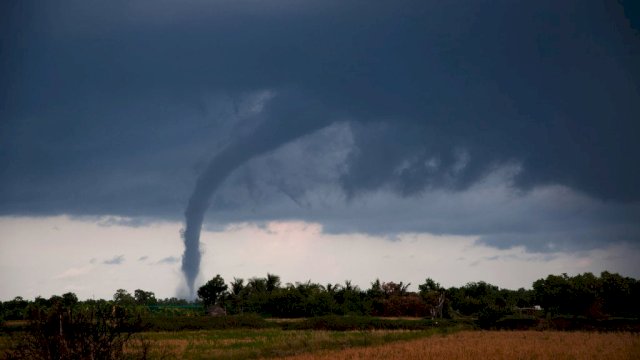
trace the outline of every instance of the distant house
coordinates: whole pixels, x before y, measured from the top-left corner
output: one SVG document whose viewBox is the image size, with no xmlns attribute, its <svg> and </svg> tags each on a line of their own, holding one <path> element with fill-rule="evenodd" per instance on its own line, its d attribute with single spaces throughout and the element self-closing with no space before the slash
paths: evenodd
<svg viewBox="0 0 640 360">
<path fill-rule="evenodd" d="M 539 305 L 535 305 L 532 307 L 516 307 L 515 309 L 519 314 L 524 315 L 536 315 L 543 311 L 542 307 Z"/>
</svg>

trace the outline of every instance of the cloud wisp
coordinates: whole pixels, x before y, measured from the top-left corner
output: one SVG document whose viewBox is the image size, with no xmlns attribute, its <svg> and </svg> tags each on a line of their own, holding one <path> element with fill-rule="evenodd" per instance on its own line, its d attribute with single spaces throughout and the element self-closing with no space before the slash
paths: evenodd
<svg viewBox="0 0 640 360">
<path fill-rule="evenodd" d="M 163 265 L 171 264 L 175 264 L 180 263 L 180 258 L 175 256 L 168 256 L 157 261 L 156 264 Z"/>
<path fill-rule="evenodd" d="M 102 263 L 106 265 L 120 265 L 124 263 L 125 262 L 125 258 L 124 255 L 117 255 L 112 258 L 104 260 Z"/>
</svg>

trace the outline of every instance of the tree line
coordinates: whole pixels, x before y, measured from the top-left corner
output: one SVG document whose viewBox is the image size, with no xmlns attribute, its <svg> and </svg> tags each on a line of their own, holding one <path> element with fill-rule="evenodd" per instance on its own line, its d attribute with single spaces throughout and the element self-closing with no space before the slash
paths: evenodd
<svg viewBox="0 0 640 360">
<path fill-rule="evenodd" d="M 12 334 L 6 358 L 29 359 L 123 358 L 146 358 L 151 344 L 135 334 L 141 331 L 176 331 L 182 329 L 208 329 L 281 327 L 285 329 L 326 329 L 343 330 L 366 329 L 423 329 L 446 324 L 466 323 L 483 328 L 535 328 L 542 323 L 558 328 L 588 328 L 600 330 L 639 331 L 640 281 L 614 273 L 602 272 L 599 277 L 589 272 L 574 276 L 550 275 L 533 283 L 531 289 L 508 290 L 482 281 L 469 283 L 461 287 L 445 288 L 430 278 L 418 285 L 418 291 L 409 291 L 409 283 L 373 281 L 368 289 L 362 289 L 346 280 L 343 284 L 293 283 L 282 284 L 279 276 L 271 274 L 246 280 L 235 278 L 228 283 L 218 274 L 198 289 L 198 300 L 191 301 L 175 298 L 157 299 L 153 292 L 137 289 L 132 293 L 119 288 L 110 300 L 98 299 L 81 301 L 71 292 L 46 298 L 40 297 L 28 301 L 20 297 L 0 303 L 0 324 L 6 320 L 27 320 L 27 322 L 14 322 L 0 328 Z M 268 316 L 284 318 L 306 317 L 304 321 L 268 322 L 263 318 Z M 421 321 L 408 321 L 379 317 L 423 317 Z M 217 317 L 201 316 L 213 310 L 230 315 Z M 571 316 L 572 321 L 566 325 L 564 316 Z"/>
<path fill-rule="evenodd" d="M 430 278 L 418 285 L 418 292 L 407 291 L 410 284 L 400 282 L 382 282 L 375 280 L 368 289 L 361 289 L 346 280 L 344 284 L 292 283 L 282 285 L 279 276 L 268 273 L 266 277 L 253 277 L 246 282 L 236 277 L 227 285 L 221 276 L 217 275 L 198 290 L 198 295 L 205 306 L 217 305 L 230 314 L 257 313 L 267 316 L 282 317 L 308 317 L 332 314 L 341 315 L 438 317 L 452 318 L 458 316 L 503 316 L 511 314 L 528 314 L 539 312 L 553 316 L 558 315 L 583 316 L 593 318 L 618 317 L 638 317 L 640 312 L 636 304 L 640 303 L 640 282 L 635 279 L 604 271 L 599 277 L 589 272 L 575 276 L 561 275 L 550 275 L 533 283 L 532 289 L 521 288 L 517 290 L 504 289 L 482 281 L 469 283 L 461 287 L 445 288 Z"/>
<path fill-rule="evenodd" d="M 263 316 L 290 318 L 330 315 L 358 315 L 362 316 L 447 318 L 470 317 L 493 319 L 508 315 L 527 315 L 536 314 L 581 316 L 595 319 L 613 317 L 640 317 L 640 281 L 605 271 L 598 276 L 591 273 L 570 276 L 566 274 L 549 276 L 535 281 L 530 289 L 521 288 L 517 290 L 504 289 L 482 281 L 469 283 L 461 287 L 445 288 L 429 277 L 418 287 L 418 291 L 409 291 L 409 283 L 373 281 L 368 289 L 362 289 L 348 280 L 341 284 L 319 284 L 310 281 L 282 284 L 279 276 L 270 273 L 265 277 L 254 277 L 247 280 L 235 278 L 228 283 L 218 274 L 198 289 L 198 299 L 194 302 L 176 298 L 156 299 L 154 292 L 138 289 L 132 294 L 123 289 L 118 289 L 111 300 L 89 300 L 78 302 L 76 294 L 68 293 L 47 299 L 39 297 L 32 301 L 17 297 L 12 300 L 0 303 L 0 318 L 8 320 L 25 319 L 33 309 L 47 308 L 59 303 L 95 304 L 105 306 L 110 304 L 128 308 L 139 307 L 151 312 L 182 307 L 203 313 L 208 309 L 217 308 L 227 314 L 259 314 Z"/>
</svg>

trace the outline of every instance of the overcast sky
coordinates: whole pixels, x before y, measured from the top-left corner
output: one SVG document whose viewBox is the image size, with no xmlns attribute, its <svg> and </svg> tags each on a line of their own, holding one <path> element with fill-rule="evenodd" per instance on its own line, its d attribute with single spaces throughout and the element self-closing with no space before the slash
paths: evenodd
<svg viewBox="0 0 640 360">
<path fill-rule="evenodd" d="M 481 280 L 509 288 L 530 287 L 532 281 L 549 274 L 612 271 L 639 278 L 640 272 L 640 24 L 637 5 L 630 1 L 341 1 L 244 0 L 8 1 L 0 8 L 0 298 L 47 296 L 73 290 L 81 297 L 110 297 L 117 288 L 150 290 L 162 297 L 188 293 L 182 269 L 192 271 L 197 286 L 220 272 L 227 280 L 276 273 L 286 281 L 340 282 L 350 279 L 365 289 L 372 280 L 412 282 L 415 287 L 428 276 L 448 287 Z M 200 263 L 183 264 L 185 214 L 204 213 Z"/>
</svg>

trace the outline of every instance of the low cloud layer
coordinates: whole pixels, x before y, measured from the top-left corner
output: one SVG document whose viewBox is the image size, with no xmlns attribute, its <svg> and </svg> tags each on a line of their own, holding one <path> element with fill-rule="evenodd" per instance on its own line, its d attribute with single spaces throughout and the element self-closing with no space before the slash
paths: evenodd
<svg viewBox="0 0 640 360">
<path fill-rule="evenodd" d="M 515 163 L 494 166 L 472 184 L 462 189 L 451 186 L 432 185 L 411 196 L 403 196 L 392 181 L 361 196 L 352 197 L 335 181 L 345 174 L 343 159 L 349 152 L 340 146 L 350 147 L 353 142 L 344 136 L 345 131 L 336 128 L 320 133 L 315 138 L 293 143 L 266 157 L 255 160 L 233 175 L 213 200 L 208 219 L 209 226 L 222 225 L 229 222 L 270 221 L 281 219 L 293 219 L 322 223 L 326 233 L 364 233 L 387 236 L 391 239 L 397 234 L 424 232 L 438 234 L 477 235 L 480 243 L 501 248 L 523 245 L 530 251 L 548 252 L 598 248 L 610 243 L 623 243 L 636 244 L 640 238 L 640 227 L 636 221 L 640 216 L 640 203 L 603 201 L 563 185 L 546 185 L 524 190 L 516 184 L 523 168 Z M 331 149 L 326 156 L 312 156 L 321 142 Z M 447 171 L 441 181 L 456 184 L 456 171 Z M 466 160 L 471 165 L 474 161 L 473 154 L 468 154 Z"/>
</svg>

